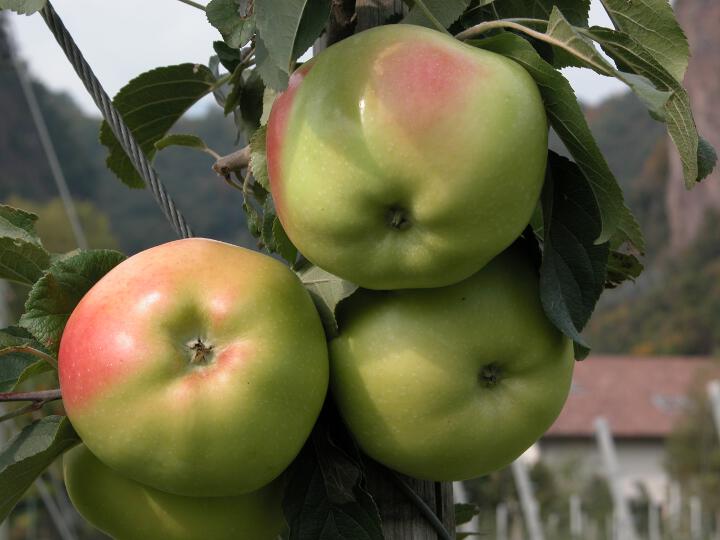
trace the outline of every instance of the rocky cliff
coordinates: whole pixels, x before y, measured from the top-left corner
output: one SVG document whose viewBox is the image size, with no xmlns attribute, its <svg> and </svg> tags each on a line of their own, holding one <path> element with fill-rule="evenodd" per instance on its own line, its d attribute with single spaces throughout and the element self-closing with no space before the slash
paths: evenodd
<svg viewBox="0 0 720 540">
<path fill-rule="evenodd" d="M 690 42 L 691 58 L 685 81 L 690 97 L 699 131 L 716 149 L 720 149 L 720 61 L 720 2 L 716 0 L 678 0 L 675 4 L 676 14 Z M 720 211 L 720 168 L 691 191 L 684 190 L 680 160 L 672 146 L 668 145 L 671 149 L 670 158 L 669 179 L 667 183 L 666 200 L 667 215 L 670 223 L 670 246 L 675 251 L 683 249 L 694 239 L 701 228 L 708 210 Z"/>
</svg>

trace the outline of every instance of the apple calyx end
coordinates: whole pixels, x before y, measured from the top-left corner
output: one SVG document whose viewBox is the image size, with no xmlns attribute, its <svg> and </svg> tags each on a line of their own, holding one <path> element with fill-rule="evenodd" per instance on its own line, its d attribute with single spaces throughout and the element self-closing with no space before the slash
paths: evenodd
<svg viewBox="0 0 720 540">
<path fill-rule="evenodd" d="M 405 209 L 398 206 L 391 206 L 386 213 L 386 223 L 392 228 L 401 231 L 407 230 L 412 224 L 409 218 L 409 213 Z"/>
<path fill-rule="evenodd" d="M 205 344 L 199 336 L 194 342 L 188 346 L 192 352 L 192 356 L 190 362 L 193 365 L 206 365 L 212 362 L 213 358 L 212 352 L 215 346 Z"/>
<path fill-rule="evenodd" d="M 488 364 L 483 366 L 479 374 L 478 378 L 480 385 L 486 388 L 490 388 L 494 387 L 499 383 L 501 375 L 501 371 L 499 367 L 495 364 Z"/>
</svg>

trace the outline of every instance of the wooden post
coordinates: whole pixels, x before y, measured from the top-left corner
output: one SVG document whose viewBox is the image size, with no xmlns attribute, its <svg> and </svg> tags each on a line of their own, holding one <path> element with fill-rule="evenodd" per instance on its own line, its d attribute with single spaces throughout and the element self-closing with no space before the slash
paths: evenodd
<svg viewBox="0 0 720 540">
<path fill-rule="evenodd" d="M 4 328 L 9 325 L 8 300 L 8 285 L 4 280 L 0 280 L 0 328 Z M 9 525 L 9 516 L 4 521 L 0 523 L 0 540 L 8 540 L 10 536 Z M 0 448 L 4 447 L 8 437 L 4 426 L 0 423 Z M 4 20 L 4 14 L 0 12 L 0 37 L 2 37 L 3 24 Z M 4 414 L 4 405 L 0 403 L 0 415 Z"/>
<path fill-rule="evenodd" d="M 613 500 L 615 523 L 618 540 L 637 540 L 637 535 L 632 520 L 628 504 L 620 484 L 619 467 L 613 439 L 608 422 L 604 417 L 598 417 L 595 421 L 596 436 L 598 446 Z"/>
<path fill-rule="evenodd" d="M 508 523 L 508 507 L 506 503 L 499 503 L 496 508 L 496 540 L 508 540 L 508 531 L 509 530 Z"/>
<path fill-rule="evenodd" d="M 578 539 L 582 538 L 583 531 L 582 514 L 582 506 L 580 497 L 576 494 L 572 494 L 569 499 L 570 531 L 572 539 Z"/>
<path fill-rule="evenodd" d="M 378 506 L 383 525 L 383 531 L 387 540 L 437 540 L 443 538 L 430 523 L 386 469 L 371 465 L 368 469 L 368 487 Z M 404 12 L 405 8 L 402 0 L 333 0 L 330 21 L 327 34 L 315 44 L 314 51 L 319 52 L 328 45 L 345 38 L 353 33 L 384 24 L 387 20 L 398 19 Z M 452 482 L 439 483 L 419 480 L 399 475 L 399 479 L 425 502 L 443 524 L 449 534 L 449 538 L 455 538 L 453 493 Z"/>
<path fill-rule="evenodd" d="M 718 437 L 720 437 L 720 380 L 714 380 L 709 382 L 707 388 L 714 419 Z"/>
<path fill-rule="evenodd" d="M 692 540 L 702 540 L 703 536 L 702 517 L 702 506 L 700 498 L 697 496 L 691 496 L 689 501 L 690 517 L 690 529 L 691 533 L 690 535 Z"/>
<path fill-rule="evenodd" d="M 654 501 L 650 500 L 648 507 L 648 536 L 649 540 L 661 540 L 660 517 L 660 508 Z"/>
<path fill-rule="evenodd" d="M 529 540 L 544 540 L 544 535 L 540 519 L 538 506 L 534 496 L 526 464 L 521 457 L 512 462 L 512 471 L 519 496 Z"/>
</svg>

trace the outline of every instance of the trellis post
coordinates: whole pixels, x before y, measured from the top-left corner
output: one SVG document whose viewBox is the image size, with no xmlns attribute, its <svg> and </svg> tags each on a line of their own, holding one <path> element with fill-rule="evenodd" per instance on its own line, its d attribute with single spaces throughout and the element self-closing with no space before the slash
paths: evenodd
<svg viewBox="0 0 720 540">
<path fill-rule="evenodd" d="M 368 487 L 377 504 L 383 524 L 383 531 L 387 540 L 436 540 L 445 538 L 437 526 L 441 523 L 445 529 L 449 538 L 455 538 L 453 491 L 452 483 L 424 481 L 396 474 L 382 467 L 370 466 L 368 470 Z M 328 42 L 333 43 L 356 32 L 377 26 L 402 15 L 405 11 L 403 0 L 334 0 L 332 4 L 332 13 L 327 35 L 316 44 L 315 51 L 322 50 Z M 425 510 L 434 514 L 439 522 L 433 526 L 431 516 L 424 515 L 418 504 L 422 500 L 426 506 Z M 413 496 L 417 496 L 417 500 L 413 503 Z"/>
</svg>

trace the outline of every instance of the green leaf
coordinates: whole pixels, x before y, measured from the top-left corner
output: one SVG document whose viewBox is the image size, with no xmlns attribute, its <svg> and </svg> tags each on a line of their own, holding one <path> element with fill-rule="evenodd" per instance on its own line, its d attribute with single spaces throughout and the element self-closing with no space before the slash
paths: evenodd
<svg viewBox="0 0 720 540">
<path fill-rule="evenodd" d="M 670 3 L 666 0 L 601 0 L 615 27 L 643 45 L 657 62 L 669 72 L 677 82 L 682 82 L 687 67 L 690 52 L 687 39 L 676 19 Z"/>
<path fill-rule="evenodd" d="M 263 94 L 263 102 L 262 115 L 260 119 L 260 123 L 263 127 L 267 124 L 273 104 L 278 96 L 278 92 L 271 88 L 265 87 Z"/>
<path fill-rule="evenodd" d="M 664 107 L 670 96 L 669 92 L 657 89 L 647 78 L 633 73 L 626 73 L 618 70 L 605 60 L 591 41 L 573 27 L 557 8 L 553 8 L 549 21 L 546 33 L 553 40 L 553 44 L 569 54 L 580 60 L 583 65 L 602 75 L 615 77 L 627 84 L 631 89 L 645 104 L 650 111 L 658 117 L 662 117 L 664 113 Z"/>
<path fill-rule="evenodd" d="M 263 111 L 263 100 L 265 91 L 265 87 L 261 77 L 257 70 L 245 70 L 242 81 L 238 103 L 240 113 L 242 120 L 242 125 L 243 131 L 249 140 L 261 124 L 261 119 Z"/>
<path fill-rule="evenodd" d="M 188 63 L 172 66 L 157 68 L 142 74 L 125 85 L 114 98 L 113 102 L 147 158 L 152 160 L 156 152 L 155 143 L 163 137 L 180 117 L 193 105 L 204 96 L 212 92 L 216 79 L 206 66 Z M 128 187 L 139 188 L 144 187 L 144 183 L 112 132 L 107 122 L 103 122 L 100 133 L 100 140 L 109 150 L 107 165 Z"/>
<path fill-rule="evenodd" d="M 686 187 L 690 188 L 709 174 L 715 166 L 716 156 L 713 148 L 699 136 L 687 92 L 671 73 L 666 70 L 642 44 L 624 33 L 598 27 L 592 27 L 584 33 L 600 44 L 607 54 L 617 62 L 646 77 L 658 87 L 672 93 L 664 107 L 664 119 L 668 126 L 668 131 L 680 155 Z"/>
<path fill-rule="evenodd" d="M 358 289 L 357 285 L 342 279 L 310 263 L 306 262 L 298 268 L 296 272 L 313 299 L 324 326 L 328 339 L 338 336 L 338 324 L 335 316 L 338 305 L 354 293 Z"/>
<path fill-rule="evenodd" d="M 213 44 L 213 48 L 216 53 L 218 60 L 229 73 L 233 73 L 240 63 L 241 57 L 241 53 L 239 48 L 235 48 L 228 46 L 224 41 L 215 41 Z"/>
<path fill-rule="evenodd" d="M 624 240 L 628 240 L 641 251 L 645 248 L 639 227 L 624 203 L 622 191 L 603 156 L 592 134 L 572 88 L 565 78 L 549 64 L 543 60 L 529 43 L 520 37 L 509 33 L 505 33 L 473 44 L 509 57 L 524 67 L 533 77 L 538 85 L 544 101 L 551 126 L 561 139 L 589 182 L 600 212 L 602 223 L 597 242 L 604 243 L 619 233 Z"/>
<path fill-rule="evenodd" d="M 565 16 L 570 23 L 576 26 L 587 26 L 590 6 L 590 0 L 502 0 L 496 2 L 492 5 L 492 9 L 496 12 L 499 18 L 531 18 L 536 19 L 549 20 L 552 12 L 554 8 L 559 9 Z"/>
<path fill-rule="evenodd" d="M 254 5 L 258 30 L 268 54 L 277 68 L 289 75 L 293 70 L 295 60 L 311 47 L 325 26 L 330 12 L 330 2 L 326 0 L 255 0 Z M 273 84 L 267 84 L 274 88 Z"/>
<path fill-rule="evenodd" d="M 364 475 L 360 455 L 356 448 L 346 449 L 352 443 L 341 445 L 337 430 L 345 430 L 339 418 L 332 423 L 328 421 L 328 415 L 325 410 L 314 429 L 311 437 L 287 472 L 288 479 L 283 500 L 283 512 L 290 528 L 288 540 L 384 540 L 379 514 L 375 503 L 365 488 Z"/>
<path fill-rule="evenodd" d="M 456 525 L 461 525 L 470 522 L 473 518 L 479 514 L 479 508 L 476 504 L 460 503 L 454 503 L 455 519 Z"/>
<path fill-rule="evenodd" d="M 540 292 L 542 304 L 546 314 L 557 328 L 583 348 L 587 347 L 580 333 L 589 319 L 605 284 L 609 247 L 609 243 L 595 244 L 601 227 L 600 215 L 590 186 L 578 166 L 565 158 L 550 151 L 548 165 L 548 172 L 542 196 L 544 227 L 543 255 L 540 271 Z"/>
<path fill-rule="evenodd" d="M 250 164 L 250 168 L 257 183 L 269 192 L 269 179 L 266 154 L 266 134 L 267 130 L 266 126 L 262 126 L 255 132 L 250 140 L 251 153 Z"/>
<path fill-rule="evenodd" d="M 425 5 L 437 20 L 446 28 L 453 24 L 463 13 L 470 3 L 470 0 L 423 0 Z M 419 6 L 415 5 L 401 22 L 407 24 L 419 25 L 434 28 L 433 24 L 427 17 Z"/>
<path fill-rule="evenodd" d="M 642 272 L 644 267 L 634 255 L 614 250 L 610 250 L 607 266 L 607 272 L 605 288 L 615 288 L 625 281 L 634 281 Z"/>
<path fill-rule="evenodd" d="M 220 32 L 228 46 L 234 48 L 238 48 L 243 46 L 249 42 L 255 31 L 255 19 L 251 4 L 252 2 L 236 0 L 213 0 L 207 4 L 205 11 L 208 21 L 213 26 Z M 230 72 L 234 70 L 228 68 Z"/>
<path fill-rule="evenodd" d="M 0 355 L 0 392 L 11 392 L 23 381 L 52 369 L 50 364 L 31 352 L 13 352 Z M 17 327 L 11 327 L 0 330 L 0 353 L 7 349 L 21 347 L 33 351 L 37 351 L 41 354 L 50 354 L 27 330 Z"/>
<path fill-rule="evenodd" d="M 270 54 L 261 36 L 257 36 L 255 45 L 256 49 L 255 54 L 255 59 L 256 67 L 266 86 L 279 92 L 286 89 L 289 81 L 289 73 L 285 70 L 281 69 L 270 56 Z"/>
<path fill-rule="evenodd" d="M 31 332 L 48 350 L 55 354 L 57 353 L 61 336 L 69 316 L 85 294 L 95 283 L 114 267 L 126 258 L 123 254 L 110 250 L 81 251 L 53 263 L 44 276 L 32 288 L 25 305 L 25 311 L 20 320 L 20 325 Z"/>
<path fill-rule="evenodd" d="M 298 251 L 297 249 L 288 237 L 278 217 L 276 217 L 273 223 L 272 231 L 274 242 L 275 251 L 292 266 L 297 259 Z"/>
<path fill-rule="evenodd" d="M 37 215 L 5 205 L 0 205 L 0 279 L 5 279 L 28 285 L 31 285 L 41 277 L 43 272 L 50 265 L 50 255 L 44 248 L 34 229 L 34 225 L 37 220 Z"/>
<path fill-rule="evenodd" d="M 42 10 L 47 2 L 47 0 L 0 0 L 0 10 L 11 10 L 16 12 L 19 14 L 29 15 Z"/>
<path fill-rule="evenodd" d="M 698 152 L 698 181 L 702 180 L 710 175 L 717 163 L 718 156 L 714 147 L 703 137 L 699 137 Z"/>
<path fill-rule="evenodd" d="M 212 153 L 204 141 L 198 136 L 186 134 L 169 134 L 155 142 L 155 148 L 159 151 L 171 146 L 180 146 L 192 148 L 208 153 Z"/>
<path fill-rule="evenodd" d="M 56 416 L 48 416 L 26 427 L 0 450 L 0 522 L 4 521 L 20 498 L 42 472 L 49 467 L 56 458 L 80 442 L 79 438 L 66 417 Z"/>
</svg>

